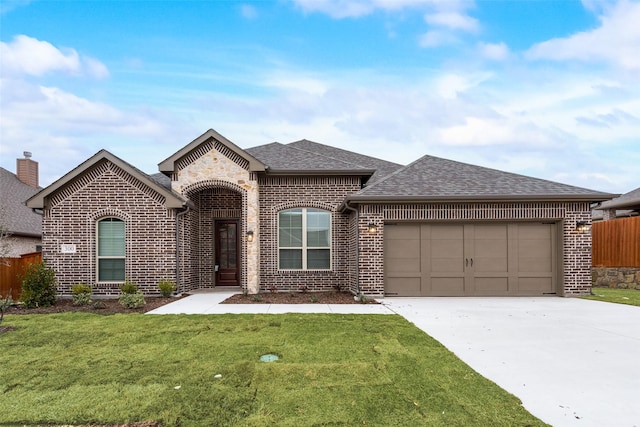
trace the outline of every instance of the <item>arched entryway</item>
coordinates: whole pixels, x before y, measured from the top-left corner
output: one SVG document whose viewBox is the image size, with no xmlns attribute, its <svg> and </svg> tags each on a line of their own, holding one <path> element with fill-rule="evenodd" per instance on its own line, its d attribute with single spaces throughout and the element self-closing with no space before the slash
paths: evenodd
<svg viewBox="0 0 640 427">
<path fill-rule="evenodd" d="M 194 206 L 188 214 L 185 222 L 186 240 L 188 259 L 183 260 L 190 270 L 190 289 L 202 288 L 246 286 L 246 247 L 242 238 L 246 232 L 246 192 L 230 183 L 218 181 L 198 183 L 185 190 L 185 195 L 190 199 Z"/>
</svg>

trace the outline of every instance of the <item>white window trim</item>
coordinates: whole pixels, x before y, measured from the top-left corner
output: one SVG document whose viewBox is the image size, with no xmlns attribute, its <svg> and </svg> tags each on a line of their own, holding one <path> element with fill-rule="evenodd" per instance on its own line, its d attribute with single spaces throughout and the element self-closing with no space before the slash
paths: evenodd
<svg viewBox="0 0 640 427">
<path fill-rule="evenodd" d="M 116 216 L 107 216 L 98 219 L 95 223 L 95 255 L 96 253 L 95 262 L 95 281 L 102 284 L 109 283 L 125 283 L 126 279 L 126 227 L 127 227 L 126 223 L 123 219 Z M 123 222 L 125 229 L 125 256 L 99 256 L 99 223 L 102 221 L 111 218 L 116 219 Z M 101 259 L 123 259 L 125 263 L 125 278 L 122 280 L 106 280 L 100 281 L 100 276 L 99 263 Z"/>
<path fill-rule="evenodd" d="M 278 271 L 289 271 L 293 272 L 304 271 L 332 271 L 333 267 L 332 258 L 333 249 L 332 230 L 332 225 L 333 219 L 331 211 L 325 209 L 312 207 L 295 207 L 291 208 L 283 209 L 277 212 L 277 227 L 276 231 L 277 235 L 277 265 Z M 280 212 L 302 209 L 302 247 L 284 247 L 280 246 Z M 329 247 L 319 247 L 317 246 L 307 247 L 307 209 L 312 209 L 325 212 L 329 215 Z M 307 251 L 310 249 L 329 249 L 329 267 L 325 269 L 310 269 L 306 268 L 307 264 Z M 283 249 L 302 250 L 302 269 L 286 269 L 280 268 L 280 250 Z"/>
</svg>

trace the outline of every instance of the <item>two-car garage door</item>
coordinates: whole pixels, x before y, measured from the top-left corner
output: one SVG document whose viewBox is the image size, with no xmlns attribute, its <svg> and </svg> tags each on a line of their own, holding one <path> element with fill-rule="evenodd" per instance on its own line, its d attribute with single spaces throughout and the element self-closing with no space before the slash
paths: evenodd
<svg viewBox="0 0 640 427">
<path fill-rule="evenodd" d="M 472 224 L 452 223 L 386 223 L 384 230 L 385 294 L 401 296 L 531 296 L 557 293 L 557 225 L 549 223 L 476 223 Z"/>
</svg>

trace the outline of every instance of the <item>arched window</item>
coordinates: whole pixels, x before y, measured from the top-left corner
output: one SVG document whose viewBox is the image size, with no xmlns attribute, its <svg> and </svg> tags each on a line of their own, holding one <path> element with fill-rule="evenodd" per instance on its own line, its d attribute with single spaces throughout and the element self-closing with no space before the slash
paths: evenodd
<svg viewBox="0 0 640 427">
<path fill-rule="evenodd" d="M 279 212 L 278 219 L 278 264 L 280 270 L 329 270 L 331 266 L 331 213 L 325 210 L 310 208 L 296 208 Z"/>
<path fill-rule="evenodd" d="M 120 218 L 109 217 L 97 221 L 97 260 L 98 282 L 119 282 L 125 280 L 125 223 Z"/>
</svg>

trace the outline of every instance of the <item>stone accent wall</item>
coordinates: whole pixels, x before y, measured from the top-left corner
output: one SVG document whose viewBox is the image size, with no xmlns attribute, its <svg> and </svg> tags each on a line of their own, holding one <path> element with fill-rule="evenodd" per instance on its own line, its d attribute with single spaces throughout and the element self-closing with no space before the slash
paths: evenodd
<svg viewBox="0 0 640 427">
<path fill-rule="evenodd" d="M 593 287 L 601 287 L 627 289 L 633 289 L 640 290 L 640 267 L 594 267 L 592 270 Z"/>
<path fill-rule="evenodd" d="M 575 226 L 577 221 L 590 221 L 589 203 L 562 203 L 461 203 L 437 204 L 375 205 L 361 205 L 358 223 L 360 252 L 359 259 L 359 281 L 362 292 L 368 295 L 377 296 L 384 296 L 384 221 L 478 221 L 546 220 L 562 224 L 562 233 L 560 271 L 561 289 L 560 293 L 564 296 L 571 296 L 589 294 L 591 287 L 591 232 L 583 233 L 577 232 Z M 368 223 L 375 223 L 378 227 L 377 232 L 372 234 L 366 231 Z"/>
<path fill-rule="evenodd" d="M 350 238 L 354 238 L 350 225 L 350 214 L 339 213 L 337 209 L 346 196 L 360 190 L 360 177 L 335 177 L 329 176 L 307 177 L 274 177 L 264 176 L 259 179 L 261 197 L 260 202 L 260 249 L 261 253 L 260 276 L 263 290 L 275 289 L 282 290 L 296 290 L 307 289 L 311 291 L 324 291 L 347 287 L 350 282 L 350 272 L 354 271 L 350 264 L 351 257 L 349 244 Z M 282 210 L 302 207 L 324 209 L 332 212 L 332 269 L 328 271 L 282 271 L 278 269 L 278 243 L 277 230 L 278 212 Z"/>
<path fill-rule="evenodd" d="M 92 285 L 94 294 L 113 296 L 119 295 L 119 282 L 97 283 L 96 243 L 97 221 L 108 216 L 118 217 L 125 222 L 126 244 L 126 276 L 138 284 L 139 288 L 147 295 L 160 294 L 157 285 L 162 278 L 175 279 L 175 211 L 164 208 L 164 197 L 145 185 L 111 162 L 102 161 L 87 171 L 80 177 L 50 197 L 43 216 L 43 257 L 49 266 L 55 270 L 60 295 L 71 295 L 71 285 L 82 283 Z M 75 244 L 76 253 L 61 253 L 61 244 Z"/>
<path fill-rule="evenodd" d="M 260 288 L 258 270 L 260 256 L 259 249 L 260 236 L 258 231 L 259 205 L 258 183 L 255 174 L 248 171 L 248 163 L 217 141 L 211 140 L 204 143 L 176 163 L 176 171 L 172 176 L 172 189 L 189 197 L 203 190 L 222 188 L 237 193 L 241 199 L 241 232 L 240 236 L 241 262 L 241 287 L 251 293 L 257 293 Z M 193 236 L 193 231 L 189 240 L 191 247 L 191 258 L 198 256 L 197 278 L 194 278 L 194 261 L 191 261 L 191 282 L 185 287 L 194 288 L 211 286 L 212 265 L 202 262 L 205 255 L 200 253 L 210 245 L 202 239 L 208 239 L 206 235 Z M 197 220 L 198 233 L 206 232 L 207 224 L 201 223 L 212 219 L 212 215 L 207 211 L 226 208 L 222 206 L 214 206 L 212 201 L 190 217 L 190 225 L 192 230 Z M 243 237 L 248 230 L 254 231 L 254 242 L 247 242 Z"/>
</svg>

